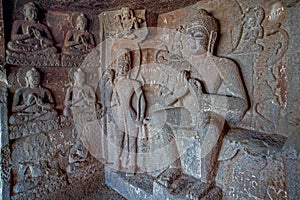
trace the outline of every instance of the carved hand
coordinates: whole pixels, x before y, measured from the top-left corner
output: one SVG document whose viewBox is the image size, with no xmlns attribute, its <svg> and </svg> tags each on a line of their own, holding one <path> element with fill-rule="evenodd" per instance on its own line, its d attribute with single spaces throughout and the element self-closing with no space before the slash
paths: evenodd
<svg viewBox="0 0 300 200">
<path fill-rule="evenodd" d="M 182 72 L 180 72 L 177 77 L 177 83 L 175 84 L 174 93 L 175 94 L 177 98 L 179 98 L 185 95 L 188 91 L 188 82 L 185 76 Z"/>
<path fill-rule="evenodd" d="M 188 84 L 189 82 L 188 86 L 192 94 L 193 94 L 198 97 L 199 95 L 200 97 L 203 93 L 203 89 L 200 81 L 196 79 L 189 79 Z"/>
<path fill-rule="evenodd" d="M 30 26 L 27 27 L 27 32 L 25 34 L 31 37 L 35 36 L 34 35 L 34 27 Z"/>
<path fill-rule="evenodd" d="M 39 30 L 33 29 L 33 33 L 36 39 L 41 40 L 43 39 L 41 35 L 41 32 Z"/>
<path fill-rule="evenodd" d="M 191 92 L 197 99 L 199 106 L 200 109 L 204 109 L 209 110 L 211 105 L 211 99 L 209 94 L 205 94 L 203 91 L 203 89 L 200 81 L 196 79 L 189 79 L 188 84 L 189 82 L 188 86 Z"/>
</svg>

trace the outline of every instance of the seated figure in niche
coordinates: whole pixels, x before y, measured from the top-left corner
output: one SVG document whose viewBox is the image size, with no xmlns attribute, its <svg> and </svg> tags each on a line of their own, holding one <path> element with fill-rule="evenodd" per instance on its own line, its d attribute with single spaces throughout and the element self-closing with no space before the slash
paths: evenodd
<svg viewBox="0 0 300 200">
<path fill-rule="evenodd" d="M 88 33 L 88 19 L 82 12 L 76 19 L 76 27 L 73 29 L 68 31 L 65 37 L 63 51 L 63 53 L 68 54 L 85 54 L 90 52 L 95 46 L 95 42 L 93 36 L 89 31 Z"/>
<path fill-rule="evenodd" d="M 65 116 L 71 116 L 71 110 L 73 114 L 76 113 L 84 111 L 86 109 L 88 109 L 95 105 L 95 95 L 94 91 L 92 87 L 86 84 L 86 74 L 82 69 L 78 69 L 73 73 L 74 84 L 71 84 L 71 86 L 67 88 L 67 90 L 65 100 L 65 107 L 63 112 Z"/>
<path fill-rule="evenodd" d="M 205 183 L 202 187 L 191 190 L 187 197 L 191 199 L 199 199 L 215 185 L 215 176 L 217 171 L 218 157 L 224 135 L 225 127 L 225 121 L 229 123 L 239 121 L 248 108 L 246 95 L 238 69 L 235 63 L 227 58 L 223 58 L 213 55 L 213 51 L 219 28 L 217 20 L 205 10 L 201 9 L 198 16 L 189 23 L 187 27 L 187 44 L 189 55 L 188 62 L 192 65 L 181 69 L 184 73 L 184 78 L 188 80 L 181 83 L 187 84 L 182 88 L 188 88 L 181 94 L 175 91 L 176 97 L 172 103 L 177 99 L 181 101 L 181 105 L 187 108 L 193 117 L 192 117 L 197 124 L 195 130 L 197 134 L 196 138 L 201 146 L 201 181 Z M 173 174 L 167 171 L 160 176 L 164 176 L 164 181 L 171 181 Z M 196 103 L 194 105 L 190 103 L 190 96 L 195 99 Z"/>
<path fill-rule="evenodd" d="M 44 54 L 45 53 L 49 54 L 58 52 L 54 46 L 54 42 L 50 32 L 47 26 L 39 22 L 38 19 L 39 10 L 35 3 L 29 2 L 24 5 L 24 10 L 25 20 L 16 20 L 13 24 L 11 35 L 11 40 L 8 44 L 8 50 L 15 52 L 22 53 L 40 53 Z"/>
<path fill-rule="evenodd" d="M 33 68 L 26 72 L 25 80 L 26 82 L 26 87 L 24 88 L 17 89 L 13 98 L 12 111 L 14 113 L 9 120 L 11 124 L 20 124 L 25 123 L 29 121 L 40 120 L 47 120 L 54 119 L 57 115 L 57 111 L 53 109 L 55 105 L 54 100 L 51 94 L 50 90 L 47 89 L 41 86 L 41 76 L 37 69 Z"/>
<path fill-rule="evenodd" d="M 133 34 L 134 29 L 138 29 L 139 27 L 139 23 L 143 22 L 142 21 L 136 17 L 134 15 L 132 10 L 128 7 L 123 7 L 121 10 L 121 14 L 119 17 L 122 34 L 122 36 L 129 39 L 133 39 L 136 37 L 134 33 Z"/>
</svg>

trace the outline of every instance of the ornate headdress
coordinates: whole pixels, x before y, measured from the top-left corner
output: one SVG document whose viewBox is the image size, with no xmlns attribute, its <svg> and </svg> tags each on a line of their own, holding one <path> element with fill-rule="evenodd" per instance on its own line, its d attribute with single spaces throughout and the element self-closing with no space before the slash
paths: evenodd
<svg viewBox="0 0 300 200">
<path fill-rule="evenodd" d="M 190 28 L 191 29 L 198 27 L 202 27 L 206 29 L 209 35 L 212 31 L 220 32 L 219 31 L 219 26 L 218 22 L 214 17 L 209 14 L 207 10 L 203 9 L 200 9 L 198 14 L 195 18 L 194 16 L 193 20 L 188 24 L 187 28 L 187 32 Z"/>
</svg>

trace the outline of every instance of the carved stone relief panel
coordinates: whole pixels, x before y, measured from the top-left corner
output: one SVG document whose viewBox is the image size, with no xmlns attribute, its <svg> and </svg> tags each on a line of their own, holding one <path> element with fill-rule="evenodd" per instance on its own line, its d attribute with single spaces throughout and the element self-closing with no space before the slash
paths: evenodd
<svg viewBox="0 0 300 200">
<path fill-rule="evenodd" d="M 145 34 L 145 30 L 142 32 L 135 32 L 135 30 L 142 29 L 146 27 L 145 10 L 133 10 L 129 8 L 131 7 L 124 7 L 117 11 L 105 12 L 99 15 L 100 29 L 99 33 L 100 35 L 100 41 L 102 41 L 110 37 L 115 37 L 133 39 L 138 38 L 141 40 L 147 35 L 147 31 Z M 139 36 L 135 35 L 139 33 Z"/>
<path fill-rule="evenodd" d="M 0 73 L 1 90 L 0 107 L 1 114 L 8 111 L 6 136 L 7 141 L 1 151 L 2 179 L 9 183 L 7 187 L 12 199 L 44 199 L 46 194 L 55 198 L 76 185 L 95 180 L 93 176 L 102 177 L 94 184 L 105 185 L 105 190 L 110 191 L 109 186 L 127 199 L 285 199 L 297 197 L 298 193 L 294 188 L 299 176 L 294 176 L 299 168 L 299 69 L 299 16 L 300 4 L 296 2 L 264 1 L 259 0 L 247 1 L 201 1 L 187 7 L 182 6 L 195 1 L 156 1 L 147 7 L 147 1 L 120 2 L 76 1 L 60 1 L 53 0 L 32 2 L 24 1 L 13 1 L 11 21 L 6 23 L 7 28 L 6 57 L 2 60 L 8 63 Z M 78 198 L 88 190 L 72 191 Z M 1 131 L 4 126 L 1 118 Z M 149 24 L 157 26 L 152 29 Z"/>
<path fill-rule="evenodd" d="M 23 10 L 23 14 L 18 18 L 24 18 L 14 20 L 11 30 L 10 40 L 7 45 L 7 62 L 14 65 L 45 66 L 63 66 L 78 67 L 84 59 L 84 55 L 90 52 L 95 46 L 98 36 L 95 37 L 94 33 L 98 25 L 96 22 L 96 17 L 92 18 L 84 13 L 54 10 L 48 7 L 44 7 L 38 2 L 23 3 L 25 4 L 19 10 L 19 11 Z"/>
<path fill-rule="evenodd" d="M 216 50 L 217 54 L 226 57 L 233 58 L 240 66 L 246 88 L 249 93 L 250 109 L 246 114 L 243 122 L 236 126 L 271 133 L 274 132 L 285 135 L 284 129 L 288 128 L 287 122 L 288 102 L 289 98 L 288 89 L 288 75 L 289 71 L 287 62 L 294 57 L 288 53 L 288 48 L 291 38 L 288 32 L 288 28 L 290 23 L 289 11 L 294 9 L 283 4 L 277 1 L 272 1 L 265 4 L 260 1 L 255 2 L 245 1 L 236 2 L 236 1 L 217 2 L 203 1 L 190 7 L 159 16 L 158 23 L 160 27 L 166 28 L 174 30 L 184 29 L 183 24 L 185 19 L 193 15 L 190 9 L 196 9 L 200 7 L 209 9 L 219 21 L 221 32 L 218 48 Z M 173 36 L 169 33 L 170 37 L 166 39 L 172 44 L 172 40 Z M 168 49 L 171 50 L 173 46 L 169 45 Z M 220 16 L 225 14 L 226 17 Z"/>
</svg>

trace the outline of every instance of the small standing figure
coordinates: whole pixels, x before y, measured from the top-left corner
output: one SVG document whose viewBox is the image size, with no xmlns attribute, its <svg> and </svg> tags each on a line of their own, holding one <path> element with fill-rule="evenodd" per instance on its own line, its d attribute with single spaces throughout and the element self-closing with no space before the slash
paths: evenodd
<svg viewBox="0 0 300 200">
<path fill-rule="evenodd" d="M 47 26 L 43 24 L 38 21 L 39 12 L 38 8 L 35 3 L 29 2 L 24 5 L 24 10 L 25 20 L 16 20 L 13 24 L 11 35 L 11 40 L 8 44 L 8 50 L 13 52 L 24 53 L 40 53 L 44 54 L 45 53 L 49 54 L 58 52 L 54 46 L 54 42 L 52 38 L 51 34 Z"/>
<path fill-rule="evenodd" d="M 112 118 L 111 107 L 110 109 L 111 105 L 112 95 L 114 87 L 115 71 L 112 69 L 110 69 L 106 71 L 105 72 L 102 78 L 101 78 L 99 87 L 100 89 L 100 96 L 101 112 L 101 116 L 102 116 L 106 115 L 107 117 L 108 122 L 110 122 Z"/>
<path fill-rule="evenodd" d="M 122 35 L 124 38 L 133 39 L 137 36 L 133 33 L 134 29 L 138 29 L 139 27 L 139 23 L 143 22 L 142 21 L 136 17 L 134 15 L 132 10 L 128 7 L 123 7 L 121 10 L 121 14 L 119 17 L 121 27 Z"/>
<path fill-rule="evenodd" d="M 73 29 L 68 31 L 65 37 L 63 51 L 63 53 L 68 54 L 85 54 L 90 52 L 95 46 L 95 42 L 93 36 L 89 31 L 88 33 L 88 19 L 82 12 L 76 19 L 76 27 Z"/>
<path fill-rule="evenodd" d="M 35 120 L 49 120 L 55 118 L 58 112 L 53 109 L 55 105 L 54 100 L 51 94 L 50 90 L 47 89 L 41 86 L 41 76 L 37 69 L 33 68 L 26 72 L 25 80 L 26 82 L 26 87 L 24 88 L 17 89 L 13 99 L 12 110 L 13 114 L 9 120 L 11 124 L 20 124 Z"/>
<path fill-rule="evenodd" d="M 81 70 L 83 69 L 79 69 L 75 71 L 73 75 L 74 79 L 74 84 L 70 84 L 72 85 L 67 89 L 65 100 L 64 116 L 69 116 L 70 114 L 71 109 L 72 111 L 73 116 L 75 113 L 79 113 L 94 106 L 95 100 L 95 95 L 94 91 L 92 87 L 86 84 L 86 75 L 84 71 Z"/>
<path fill-rule="evenodd" d="M 174 32 L 174 37 L 172 47 L 171 46 L 172 53 L 180 57 L 182 57 L 182 52 L 181 52 L 183 48 L 182 39 L 183 41 L 183 34 L 184 30 L 183 26 L 179 26 L 176 30 L 175 34 Z"/>
<path fill-rule="evenodd" d="M 143 92 L 141 83 L 138 81 L 130 78 L 129 74 L 132 63 L 131 62 L 131 52 L 127 49 L 121 49 L 118 54 L 117 61 L 117 76 L 115 86 L 113 91 L 112 104 L 112 110 L 115 122 L 117 127 L 116 130 L 119 131 L 119 139 L 121 144 L 120 151 L 117 156 L 115 162 L 117 169 L 126 171 L 136 173 L 138 169 L 137 157 L 138 151 L 138 137 L 142 134 L 143 122 L 145 116 L 146 104 Z"/>
</svg>

